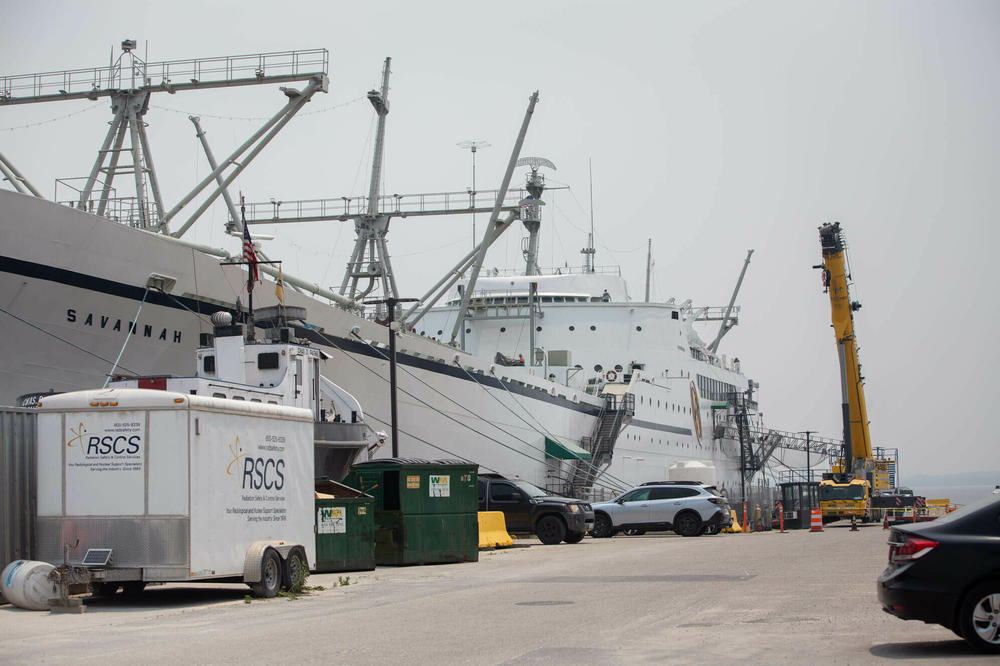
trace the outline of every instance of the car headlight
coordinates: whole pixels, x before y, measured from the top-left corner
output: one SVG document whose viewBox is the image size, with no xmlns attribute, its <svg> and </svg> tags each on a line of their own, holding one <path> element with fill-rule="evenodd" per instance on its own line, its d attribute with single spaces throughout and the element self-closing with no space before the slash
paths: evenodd
<svg viewBox="0 0 1000 666">
<path fill-rule="evenodd" d="M 574 504 L 569 504 L 569 509 L 571 513 L 576 513 L 580 511 L 580 507 L 579 506 Z"/>
</svg>

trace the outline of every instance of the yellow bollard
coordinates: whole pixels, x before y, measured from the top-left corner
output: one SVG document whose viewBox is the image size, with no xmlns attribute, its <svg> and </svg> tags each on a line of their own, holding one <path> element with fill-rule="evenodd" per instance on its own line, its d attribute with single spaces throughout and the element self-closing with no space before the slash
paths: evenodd
<svg viewBox="0 0 1000 666">
<path fill-rule="evenodd" d="M 495 511 L 480 511 L 478 515 L 479 539 L 479 548 L 488 548 L 512 546 L 513 542 L 506 530 L 505 520 L 503 512 Z"/>
</svg>

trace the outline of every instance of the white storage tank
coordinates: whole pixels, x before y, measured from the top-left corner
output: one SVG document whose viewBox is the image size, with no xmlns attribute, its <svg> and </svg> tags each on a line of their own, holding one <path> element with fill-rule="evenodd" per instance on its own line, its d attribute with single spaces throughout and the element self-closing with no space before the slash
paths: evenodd
<svg viewBox="0 0 1000 666">
<path fill-rule="evenodd" d="M 59 596 L 58 585 L 47 577 L 55 566 L 45 562 L 21 560 L 9 563 L 0 576 L 0 591 L 6 600 L 18 607 L 30 610 L 48 610 L 50 606 L 49 600 Z"/>
<path fill-rule="evenodd" d="M 716 471 L 715 466 L 711 462 L 695 461 L 683 461 L 672 464 L 669 468 L 668 473 L 668 480 L 673 481 L 684 481 L 699 482 L 704 484 L 713 486 L 717 485 Z"/>
</svg>

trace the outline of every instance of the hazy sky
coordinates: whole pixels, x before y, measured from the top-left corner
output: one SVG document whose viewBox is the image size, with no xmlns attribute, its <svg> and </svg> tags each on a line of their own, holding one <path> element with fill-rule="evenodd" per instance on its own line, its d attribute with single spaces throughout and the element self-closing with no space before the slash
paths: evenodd
<svg viewBox="0 0 1000 666">
<path fill-rule="evenodd" d="M 997 347 L 996 182 L 1000 164 L 1000 2 L 955 0 L 936 2 L 324 2 L 132 2 L 9 2 L 0 27 L 0 74 L 17 74 L 103 65 L 123 38 L 136 38 L 150 61 L 310 48 L 330 49 L 331 92 L 316 97 L 237 182 L 250 201 L 356 195 L 366 192 L 374 116 L 363 94 L 378 83 L 383 58 L 393 57 L 384 188 L 389 193 L 461 191 L 471 184 L 471 157 L 455 143 L 471 139 L 491 142 L 478 156 L 479 189 L 498 186 L 529 95 L 537 88 L 541 97 L 522 154 L 545 156 L 559 167 L 548 182 L 572 187 L 549 195 L 542 231 L 541 265 L 579 265 L 589 223 L 587 163 L 592 158 L 598 265 L 621 265 L 634 297 L 642 297 L 647 237 L 654 242 L 653 296 L 724 306 L 748 248 L 756 249 L 739 301 L 743 316 L 719 351 L 742 359 L 744 372 L 761 383 L 760 406 L 770 427 L 841 436 L 839 374 L 827 300 L 813 265 L 821 261 L 817 225 L 839 219 L 847 233 L 854 278 L 853 296 L 864 303 L 856 321 L 873 441 L 901 449 L 901 473 L 1000 469 L 996 430 L 986 417 L 999 400 Z M 260 125 L 286 98 L 272 86 L 248 89 L 155 95 L 146 121 L 168 207 L 209 172 L 187 114 L 198 113 L 220 159 Z M 86 176 L 110 118 L 107 99 L 0 108 L 0 150 L 48 196 L 56 178 Z M 403 296 L 420 295 L 473 244 L 470 219 L 395 220 L 388 241 Z M 283 225 L 264 249 L 296 274 L 326 285 L 338 284 L 354 238 L 352 224 Z M 221 232 L 226 213 L 217 206 L 187 236 L 217 246 L 237 246 Z M 486 266 L 520 265 L 520 227 L 499 241 Z"/>
</svg>

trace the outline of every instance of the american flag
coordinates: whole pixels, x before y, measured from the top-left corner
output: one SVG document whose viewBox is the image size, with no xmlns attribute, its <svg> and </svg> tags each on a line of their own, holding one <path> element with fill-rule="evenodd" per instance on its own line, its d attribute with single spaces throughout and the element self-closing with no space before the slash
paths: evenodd
<svg viewBox="0 0 1000 666">
<path fill-rule="evenodd" d="M 249 274 L 247 284 L 247 288 L 248 292 L 252 292 L 254 282 L 260 282 L 257 265 L 258 261 L 249 232 L 248 227 L 244 222 L 243 227 L 243 258 L 248 264 L 248 268 Z"/>
</svg>

